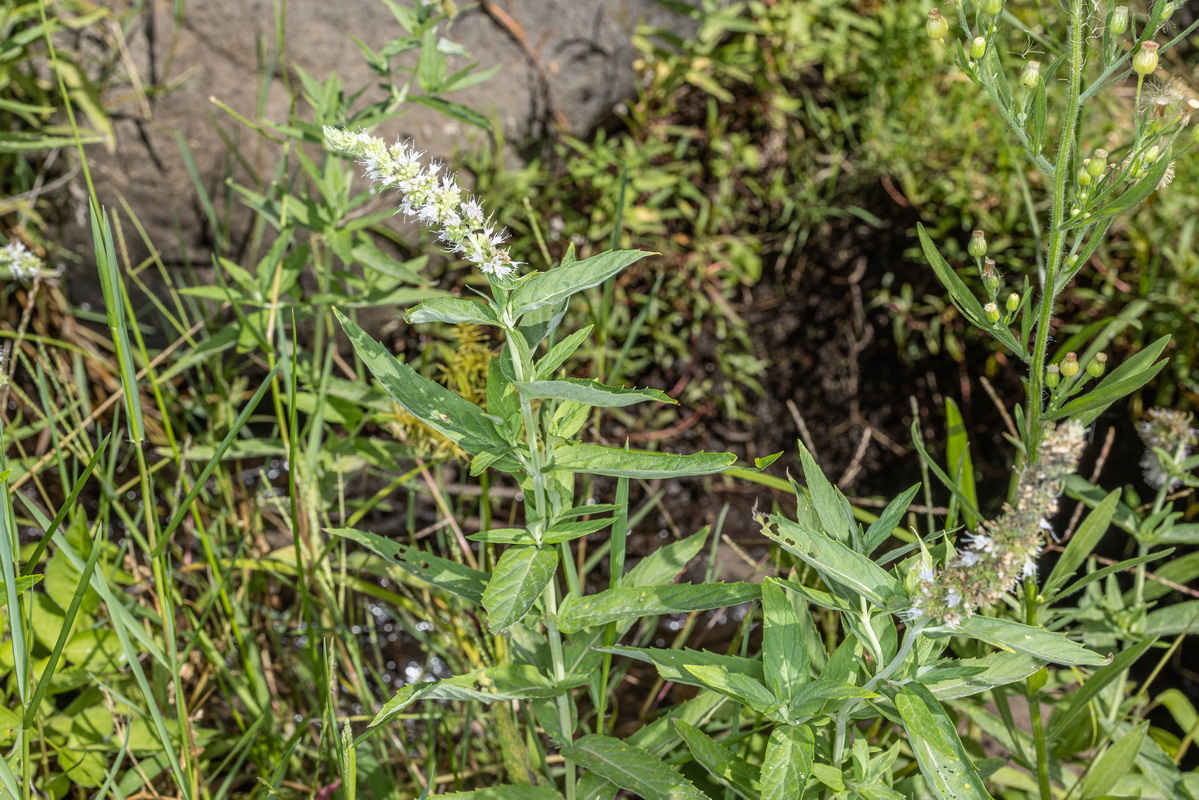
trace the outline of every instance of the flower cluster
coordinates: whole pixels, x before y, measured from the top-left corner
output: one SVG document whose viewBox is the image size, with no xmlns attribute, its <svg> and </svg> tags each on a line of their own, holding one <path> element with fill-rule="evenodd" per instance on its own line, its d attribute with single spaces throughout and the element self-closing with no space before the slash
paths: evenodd
<svg viewBox="0 0 1199 800">
<path fill-rule="evenodd" d="M 1191 414 L 1155 407 L 1148 412 L 1146 420 L 1140 423 L 1138 432 L 1147 449 L 1140 462 L 1146 482 L 1158 490 L 1164 487 L 1172 490 L 1180 484 L 1180 464 L 1190 456 L 1191 449 L 1199 440 L 1199 433 L 1192 426 L 1193 420 Z"/>
<path fill-rule="evenodd" d="M 927 567 L 920 571 L 915 603 L 904 615 L 909 621 L 922 618 L 937 619 L 952 627 L 978 610 L 994 603 L 1015 586 L 1021 578 L 1035 575 L 1045 532 L 1052 529 L 1047 519 L 1055 514 L 1064 479 L 1075 471 L 1085 443 L 1085 429 L 1079 422 L 1071 421 L 1047 432 L 1036 460 L 1021 477 L 1013 504 L 1006 504 L 1002 513 L 997 519 L 983 523 L 977 530 L 967 536 L 968 547 L 949 560 L 946 567 L 938 573 Z"/>
<path fill-rule="evenodd" d="M 15 239 L 7 244 L 0 248 L 0 269 L 7 270 L 14 281 L 29 282 L 45 268 L 43 262 L 21 242 Z"/>
<path fill-rule="evenodd" d="M 323 130 L 328 145 L 353 157 L 365 167 L 367 176 L 382 188 L 396 187 L 402 194 L 399 210 L 426 227 L 435 229 L 448 250 L 477 265 L 486 274 L 501 277 L 513 274 L 520 263 L 513 261 L 507 248 L 501 246 L 508 235 L 486 218 L 479 202 L 460 188 L 452 174 L 439 175 L 444 166 L 436 162 L 426 165 L 420 160 L 424 153 L 415 149 L 410 142 L 398 142 L 390 146 L 363 131 L 355 132 L 326 126 Z"/>
</svg>

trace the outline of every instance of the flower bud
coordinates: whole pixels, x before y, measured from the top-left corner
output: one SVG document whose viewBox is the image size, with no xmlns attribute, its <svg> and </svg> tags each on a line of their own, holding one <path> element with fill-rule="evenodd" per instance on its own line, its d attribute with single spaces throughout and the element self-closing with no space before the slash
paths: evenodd
<svg viewBox="0 0 1199 800">
<path fill-rule="evenodd" d="M 1056 364 L 1051 364 L 1046 369 L 1045 384 L 1051 389 L 1056 388 L 1060 382 L 1060 367 Z"/>
<path fill-rule="evenodd" d="M 1116 36 L 1120 36 L 1128 29 L 1129 17 L 1129 9 L 1125 6 L 1117 6 L 1113 11 L 1110 28 L 1111 33 Z"/>
<path fill-rule="evenodd" d="M 1094 378 L 1099 378 L 1105 373 L 1107 358 L 1105 353 L 1099 352 L 1087 365 L 1086 370 L 1089 375 Z"/>
<path fill-rule="evenodd" d="M 1163 5 L 1161 15 L 1161 19 L 1163 22 L 1169 20 L 1176 10 L 1176 6 L 1174 2 L 1168 0 Z"/>
<path fill-rule="evenodd" d="M 926 26 L 926 31 L 929 37 L 937 40 L 941 40 L 948 34 L 949 28 L 948 22 L 937 8 L 933 8 L 929 10 Z"/>
<path fill-rule="evenodd" d="M 968 245 L 968 254 L 975 258 L 981 258 L 986 255 L 987 249 L 987 242 L 983 231 L 979 230 L 974 230 Z"/>
<path fill-rule="evenodd" d="M 1144 157 L 1146 165 L 1154 163 L 1157 161 L 1161 154 L 1160 146 L 1154 145 L 1145 150 Z"/>
<path fill-rule="evenodd" d="M 1033 60 L 1026 63 L 1019 78 L 1022 85 L 1028 88 L 1034 88 L 1038 85 L 1040 78 L 1039 74 L 1041 65 L 1039 61 Z"/>
<path fill-rule="evenodd" d="M 1092 177 L 1097 178 L 1102 176 L 1106 168 L 1106 162 L 1108 155 L 1108 151 L 1101 149 L 1097 149 L 1086 163 L 1086 167 L 1087 171 Z"/>
<path fill-rule="evenodd" d="M 1141 43 L 1140 50 L 1134 55 L 1132 64 L 1134 72 L 1141 76 L 1151 75 L 1157 69 L 1159 58 L 1158 54 L 1159 44 L 1154 41 L 1145 41 Z"/>
<path fill-rule="evenodd" d="M 1093 179 L 1088 170 L 1090 158 L 1083 161 L 1083 167 L 1078 171 L 1076 181 L 1079 186 L 1086 187 L 1090 186 L 1093 180 Z"/>
<path fill-rule="evenodd" d="M 1080 369 L 1076 353 L 1069 351 L 1060 366 L 1060 371 L 1061 375 L 1068 378 L 1077 375 Z"/>
<path fill-rule="evenodd" d="M 976 61 L 980 59 L 985 55 L 987 42 L 983 37 L 976 37 L 973 41 L 970 48 L 970 58 Z"/>
<path fill-rule="evenodd" d="M 987 321 L 993 324 L 998 322 L 1001 315 L 997 305 L 993 302 L 988 302 L 983 309 Z"/>
<path fill-rule="evenodd" d="M 1001 279 L 996 269 L 994 259 L 985 259 L 981 275 L 989 297 L 995 297 L 1001 284 Z"/>
<path fill-rule="evenodd" d="M 1008 295 L 1006 302 L 1006 308 L 1009 313 L 1015 313 L 1020 306 L 1021 301 L 1020 294 L 1013 292 Z"/>
</svg>

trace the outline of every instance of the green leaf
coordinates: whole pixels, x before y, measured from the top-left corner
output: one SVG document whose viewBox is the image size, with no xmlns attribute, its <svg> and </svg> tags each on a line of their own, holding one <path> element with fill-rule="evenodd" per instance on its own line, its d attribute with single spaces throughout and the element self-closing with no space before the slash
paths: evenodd
<svg viewBox="0 0 1199 800">
<path fill-rule="evenodd" d="M 865 534 L 865 554 L 870 554 L 886 541 L 898 526 L 920 487 L 917 483 L 890 502 L 875 522 L 870 525 Z"/>
<path fill-rule="evenodd" d="M 1102 665 L 1108 663 L 1108 659 L 1066 638 L 1064 634 L 1053 633 L 1009 620 L 975 615 L 963 621 L 954 634 L 978 639 L 998 647 L 1026 653 L 1050 662 L 1066 665 Z"/>
<path fill-rule="evenodd" d="M 806 645 L 803 639 L 801 624 L 789 597 L 777 581 L 766 577 L 762 584 L 763 628 L 762 635 L 763 668 L 767 687 L 774 693 L 781 703 L 788 704 L 810 679 L 810 663 Z"/>
<path fill-rule="evenodd" d="M 973 510 L 978 506 L 976 487 L 968 437 L 964 420 L 956 403 L 950 398 L 945 398 L 947 437 L 946 453 L 948 474 L 954 479 L 961 493 L 970 503 L 963 508 L 964 521 L 969 529 L 977 526 L 979 520 Z"/>
<path fill-rule="evenodd" d="M 487 117 L 470 107 L 462 104 L 446 100 L 440 97 L 420 94 L 409 94 L 407 100 L 422 105 L 466 124 L 471 125 L 487 133 L 491 133 L 491 126 Z"/>
<path fill-rule="evenodd" d="M 969 670 L 970 674 L 931 682 L 923 681 L 938 700 L 951 700 L 971 696 L 1024 679 L 1045 665 L 1044 660 L 1022 652 L 995 652 L 980 658 L 963 659 L 952 663 Z"/>
<path fill-rule="evenodd" d="M 488 451 L 502 452 L 510 448 L 508 444 L 478 407 L 440 385 L 421 376 L 410 367 L 396 358 L 352 321 L 334 309 L 336 315 L 359 356 L 375 377 L 404 409 L 472 454 Z"/>
<path fill-rule="evenodd" d="M 948 291 L 953 302 L 975 326 L 989 330 L 982 307 L 974 295 L 941 256 L 922 224 L 917 223 L 917 230 L 923 252 L 927 261 Z"/>
<path fill-rule="evenodd" d="M 918 684 L 911 684 L 900 689 L 894 699 L 911 747 L 916 756 L 921 772 L 927 783 L 941 800 L 991 800 L 976 769 L 966 753 L 953 722 L 940 704 L 928 689 Z"/>
<path fill-rule="evenodd" d="M 488 577 L 486 573 L 422 551 L 369 532 L 346 528 L 336 529 L 325 529 L 328 533 L 358 542 L 388 562 L 403 569 L 410 574 L 432 585 L 477 604 L 481 604 Z"/>
<path fill-rule="evenodd" d="M 749 583 L 692 584 L 648 587 L 620 587 L 584 597 L 569 595 L 559 608 L 558 624 L 561 631 L 568 634 L 607 623 L 630 618 L 724 608 L 757 599 L 760 595 L 760 586 Z"/>
<path fill-rule="evenodd" d="M 720 472 L 732 466 L 736 459 L 736 455 L 725 453 L 672 454 L 625 450 L 587 444 L 566 444 L 555 449 L 553 466 L 571 472 L 644 479 L 697 476 Z"/>
<path fill-rule="evenodd" d="M 1113 743 L 1099 759 L 1093 763 L 1082 782 L 1080 800 L 1093 800 L 1108 795 L 1122 777 L 1129 773 L 1135 762 L 1148 732 L 1149 723 L 1145 722 L 1138 725 Z"/>
<path fill-rule="evenodd" d="M 684 668 L 705 686 L 721 693 L 763 715 L 774 715 L 781 705 L 777 697 L 760 682 L 746 675 L 729 671 L 721 667 L 700 665 L 689 665 Z"/>
<path fill-rule="evenodd" d="M 844 544 L 850 544 L 855 526 L 852 508 L 844 496 L 826 477 L 807 448 L 800 442 L 798 444 L 804 476 L 814 508 L 826 535 Z"/>
<path fill-rule="evenodd" d="M 587 379 L 562 379 L 512 383 L 516 388 L 531 398 L 555 399 L 574 402 L 594 407 L 622 407 L 648 401 L 656 401 L 671 404 L 678 404 L 673 398 L 656 389 L 630 389 L 608 386 L 596 381 Z"/>
<path fill-rule="evenodd" d="M 519 785 L 499 785 L 471 791 L 459 792 L 452 792 L 436 795 L 444 800 L 562 800 L 562 795 L 553 788 L 541 786 Z"/>
<path fill-rule="evenodd" d="M 1046 414 L 1045 419 L 1053 420 L 1072 417 L 1087 425 L 1094 421 L 1109 405 L 1137 390 L 1154 378 L 1166 366 L 1167 360 L 1157 361 L 1172 337 L 1166 335 L 1156 340 L 1116 368 L 1089 392 L 1071 401 L 1061 408 Z"/>
<path fill-rule="evenodd" d="M 511 296 L 511 313 L 516 317 L 539 308 L 556 304 L 581 291 L 600 285 L 630 265 L 648 256 L 658 254 L 639 250 L 610 251 L 583 260 L 561 265 L 548 271 L 532 273 L 524 277 Z"/>
<path fill-rule="evenodd" d="M 16 590 L 11 596 L 15 597 L 27 591 L 42 580 L 43 576 L 39 574 L 29 576 L 17 577 L 15 582 Z M 6 606 L 9 601 L 10 595 L 7 591 L 6 582 L 0 577 L 0 608 Z"/>
<path fill-rule="evenodd" d="M 489 615 L 489 629 L 494 635 L 503 632 L 522 619 L 529 611 L 555 573 L 559 561 L 557 549 L 515 546 L 505 551 L 496 564 L 481 600 Z"/>
<path fill-rule="evenodd" d="M 551 378 L 558 369 L 577 349 L 590 334 L 593 328 L 591 324 L 563 339 L 551 348 L 547 353 L 535 366 L 535 380 L 542 381 Z"/>
<path fill-rule="evenodd" d="M 644 750 L 616 738 L 595 734 L 589 734 L 560 749 L 562 755 L 616 785 L 646 800 L 708 800 L 707 796 L 676 771 Z"/>
<path fill-rule="evenodd" d="M 812 532 L 778 515 L 772 515 L 773 526 L 764 526 L 763 531 L 787 550 L 813 567 L 826 581 L 838 586 L 843 586 L 881 608 L 887 609 L 892 598 L 904 595 L 898 581 L 867 557 L 824 535 Z"/>
<path fill-rule="evenodd" d="M 1170 636 L 1199 631 L 1199 601 L 1194 600 L 1175 604 L 1149 613 L 1145 622 L 1145 634 L 1155 636 Z"/>
<path fill-rule="evenodd" d="M 593 648 L 599 652 L 609 652 L 654 665 L 663 680 L 704 688 L 708 685 L 698 678 L 688 669 L 693 666 L 710 667 L 742 675 L 758 681 L 764 680 L 762 662 L 741 657 L 686 649 L 640 648 L 621 646 Z"/>
<path fill-rule="evenodd" d="M 610 526 L 614 520 L 610 517 L 603 517 L 590 520 L 578 520 L 558 523 L 550 527 L 543 537 L 542 544 L 549 545 L 571 541 L 601 530 Z M 532 533 L 524 529 L 503 528 L 480 532 L 469 536 L 469 540 L 499 544 L 534 544 Z"/>
<path fill-rule="evenodd" d="M 759 800 L 758 783 L 758 770 L 724 746 L 693 726 L 682 720 L 674 719 L 673 723 L 676 730 L 698 763 L 719 783 L 747 800 Z"/>
<path fill-rule="evenodd" d="M 1047 728 L 1047 738 L 1051 743 L 1067 732 L 1079 717 L 1085 713 L 1092 702 L 1104 688 L 1122 676 L 1156 641 L 1156 636 L 1143 640 L 1117 653 L 1108 664 L 1096 670 L 1082 685 L 1079 689 L 1070 695 L 1068 706 L 1059 702 L 1049 721 Z"/>
<path fill-rule="evenodd" d="M 1074 575 L 1078 568 L 1091 553 L 1109 527 L 1122 491 L 1115 490 L 1093 509 L 1070 540 L 1047 580 L 1042 591 L 1047 605 L 1056 599 L 1058 590 Z"/>
<path fill-rule="evenodd" d="M 500 701 L 553 697 L 560 693 L 551 680 L 532 665 L 507 665 L 485 668 L 439 681 L 411 683 L 403 687 L 380 710 L 370 724 L 373 729 L 388 721 L 417 701 L 426 700 L 474 700 L 486 703 Z"/>
<path fill-rule="evenodd" d="M 409 323 L 441 322 L 448 323 L 470 323 L 482 325 L 499 325 L 499 321 L 494 311 L 487 303 L 461 298 L 445 298 L 428 300 L 407 311 L 405 317 Z"/>
<path fill-rule="evenodd" d="M 761 800 L 802 800 L 807 779 L 812 771 L 814 756 L 814 738 L 811 728 L 806 725 L 777 727 L 771 734 L 767 744 L 760 775 L 761 791 Z"/>
</svg>

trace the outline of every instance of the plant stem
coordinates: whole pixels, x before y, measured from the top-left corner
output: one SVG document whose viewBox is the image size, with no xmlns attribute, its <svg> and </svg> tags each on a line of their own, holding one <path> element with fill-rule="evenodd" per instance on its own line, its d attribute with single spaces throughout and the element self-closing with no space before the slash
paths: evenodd
<svg viewBox="0 0 1199 800">
<path fill-rule="evenodd" d="M 1029 392 L 1026 405 L 1024 464 L 1035 460 L 1044 425 L 1044 377 L 1052 316 L 1056 298 L 1056 278 L 1062 267 L 1066 248 L 1066 184 L 1071 168 L 1081 107 L 1080 98 L 1083 63 L 1083 28 L 1085 20 L 1082 0 L 1070 0 L 1068 32 L 1068 50 L 1069 76 L 1067 86 L 1067 105 L 1061 129 L 1060 143 L 1052 176 L 1051 201 L 1051 222 L 1046 271 L 1041 277 L 1041 294 L 1029 379 Z"/>
</svg>

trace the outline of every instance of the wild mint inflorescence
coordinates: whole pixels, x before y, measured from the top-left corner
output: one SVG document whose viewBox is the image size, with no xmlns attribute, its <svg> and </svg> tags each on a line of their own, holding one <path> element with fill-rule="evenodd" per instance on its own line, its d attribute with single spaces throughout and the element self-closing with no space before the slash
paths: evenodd
<svg viewBox="0 0 1199 800">
<path fill-rule="evenodd" d="M 403 194 L 399 210 L 426 227 L 436 230 L 439 238 L 450 251 L 477 265 L 484 274 L 500 278 L 511 275 L 522 262 L 513 261 L 507 248 L 502 246 L 508 234 L 485 216 L 481 204 L 460 187 L 452 174 L 440 175 L 445 166 L 434 161 L 426 166 L 421 160 L 424 153 L 415 149 L 410 142 L 401 141 L 389 146 L 381 139 L 365 133 L 325 126 L 323 130 L 328 145 L 353 157 L 365 168 L 367 176 L 379 187 L 397 189 Z"/>
<path fill-rule="evenodd" d="M 0 270 L 7 270 L 13 280 L 21 282 L 28 282 L 41 273 L 44 268 L 43 262 L 19 240 L 14 240 L 0 248 Z"/>
<path fill-rule="evenodd" d="M 994 604 L 1015 586 L 1021 578 L 1035 575 L 1045 532 L 1052 529 L 1047 519 L 1055 514 L 1064 479 L 1075 471 L 1085 443 L 1085 428 L 1073 419 L 1048 432 L 1041 445 L 1038 458 L 1021 477 L 1013 505 L 1005 504 L 1003 512 L 997 519 L 983 523 L 967 537 L 968 547 L 952 558 L 939 573 L 926 566 L 921 570 L 914 604 L 906 615 L 909 620 L 932 618 L 952 627 L 979 610 Z"/>
</svg>

